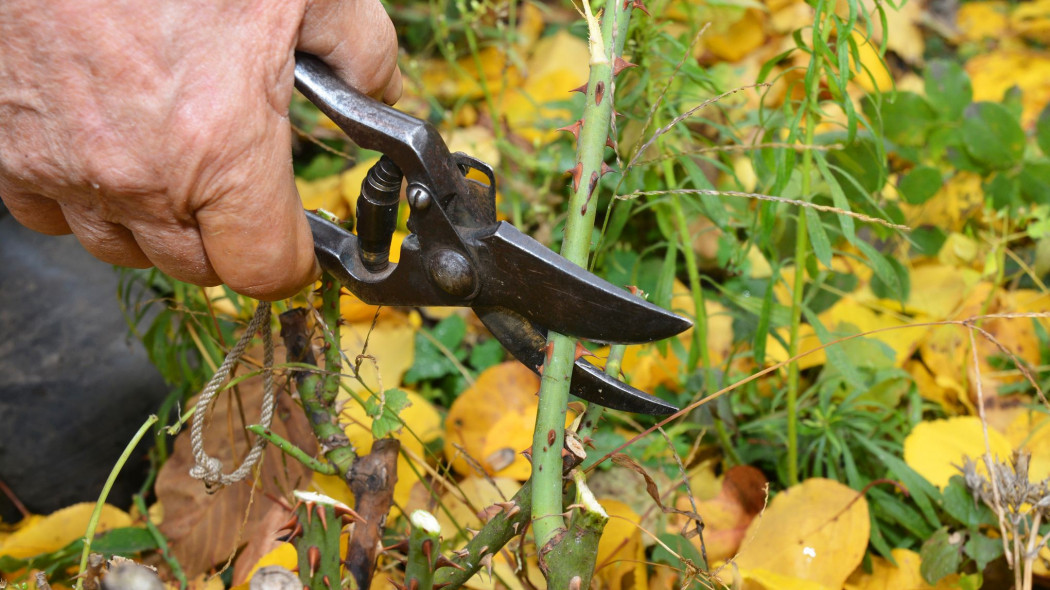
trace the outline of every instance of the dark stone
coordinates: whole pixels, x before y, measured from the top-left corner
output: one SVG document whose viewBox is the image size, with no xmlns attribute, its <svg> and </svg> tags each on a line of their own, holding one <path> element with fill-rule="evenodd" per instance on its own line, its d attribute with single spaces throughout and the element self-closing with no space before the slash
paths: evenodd
<svg viewBox="0 0 1050 590">
<path fill-rule="evenodd" d="M 117 274 L 111 266 L 97 260 L 81 248 L 74 236 L 45 236 L 22 227 L 0 205 L 0 479 L 31 512 L 44 514 L 77 502 L 96 500 L 107 477 L 130 438 L 150 413 L 155 411 L 169 390 L 139 342 L 130 334 L 117 300 Z M 109 498 L 109 503 L 126 507 L 143 480 L 150 437 L 146 437 L 125 467 Z M 19 519 L 19 514 L 6 494 L 0 494 L 0 519 L 8 523 Z"/>
</svg>

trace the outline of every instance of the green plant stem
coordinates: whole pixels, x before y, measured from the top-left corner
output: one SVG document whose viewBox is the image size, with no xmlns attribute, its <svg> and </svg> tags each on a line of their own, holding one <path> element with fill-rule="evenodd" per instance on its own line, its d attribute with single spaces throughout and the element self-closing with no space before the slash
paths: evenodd
<svg viewBox="0 0 1050 590">
<path fill-rule="evenodd" d="M 593 435 L 604 412 L 604 407 L 595 403 L 589 403 L 581 418 L 576 433 L 580 439 L 585 441 Z M 604 370 L 605 374 L 618 379 L 623 359 L 626 349 L 626 345 L 618 344 L 610 346 Z"/>
<path fill-rule="evenodd" d="M 131 439 L 118 459 L 104 484 L 88 523 L 84 538 L 84 544 L 78 571 L 82 574 L 86 571 L 92 541 L 100 519 L 102 509 L 119 473 L 140 441 L 159 418 L 155 415 L 150 415 Z M 83 590 L 83 575 L 77 578 L 76 589 Z"/>
<path fill-rule="evenodd" d="M 594 570 L 599 541 L 609 517 L 587 486 L 584 473 L 578 470 L 573 472 L 576 494 L 572 515 L 563 542 L 558 543 L 547 559 L 550 571 L 547 577 L 549 588 L 589 588 Z M 544 561 L 541 549 L 541 563 Z"/>
<path fill-rule="evenodd" d="M 133 497 L 134 504 L 143 518 L 147 530 L 153 539 L 157 544 L 161 556 L 167 564 L 171 571 L 172 576 L 179 582 L 179 589 L 186 588 L 188 583 L 185 574 L 178 560 L 172 555 L 166 538 L 163 534 L 149 518 L 148 509 L 142 492 Z"/>
<path fill-rule="evenodd" d="M 333 277 L 325 272 L 321 289 L 322 303 L 321 315 L 323 322 L 322 331 L 325 343 L 324 357 L 325 361 L 325 375 L 322 386 L 322 401 L 328 405 L 334 404 L 339 390 L 342 364 L 340 344 L 341 344 L 340 329 L 341 322 L 340 307 L 341 284 Z"/>
<path fill-rule="evenodd" d="M 806 220 L 807 210 L 802 206 L 798 211 L 796 222 L 795 263 L 795 273 L 793 278 L 788 350 L 788 358 L 793 358 L 799 353 L 801 320 L 806 268 L 809 252 L 808 228 Z M 799 484 L 798 398 L 800 383 L 799 366 L 797 360 L 788 365 L 787 416 L 787 437 L 788 449 L 787 464 L 788 486 Z M 817 58 L 811 58 L 807 79 L 811 82 L 802 108 L 806 111 L 803 145 L 813 145 L 816 122 L 820 115 L 817 105 L 819 100 L 820 80 L 823 62 Z M 812 150 L 802 151 L 802 161 L 800 197 L 809 201 L 813 168 Z M 813 35 L 824 34 L 821 24 L 821 14 L 819 9 Z"/>
<path fill-rule="evenodd" d="M 421 590 L 433 590 L 437 560 L 440 554 L 440 527 L 434 516 L 424 510 L 415 510 L 410 517 L 411 528 L 406 566 L 405 587 Z"/>
<path fill-rule="evenodd" d="M 576 165 L 573 169 L 573 192 L 569 200 L 564 240 L 560 254 L 570 261 L 586 269 L 596 209 L 595 194 L 603 169 L 604 157 L 613 109 L 613 59 L 621 53 L 629 17 L 620 0 L 607 0 L 600 33 L 596 21 L 588 14 L 588 21 L 591 34 L 591 64 L 584 111 L 578 138 Z M 533 443 L 532 481 L 533 485 L 532 511 L 534 533 L 538 547 L 543 548 L 565 529 L 562 504 L 562 464 L 561 453 L 564 442 L 564 426 L 571 372 L 575 360 L 576 340 L 551 331 L 548 338 L 549 354 L 542 377 Z"/>
<path fill-rule="evenodd" d="M 278 435 L 268 428 L 258 424 L 246 426 L 246 429 L 256 435 L 265 439 L 283 452 L 313 471 L 323 475 L 337 475 L 336 467 L 329 463 L 324 463 L 315 458 L 310 456 L 301 449 L 289 441 Z"/>
</svg>

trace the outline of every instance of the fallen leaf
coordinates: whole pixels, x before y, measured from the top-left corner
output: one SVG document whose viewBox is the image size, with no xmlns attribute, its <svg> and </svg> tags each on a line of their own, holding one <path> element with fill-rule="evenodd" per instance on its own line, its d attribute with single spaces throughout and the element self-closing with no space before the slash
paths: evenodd
<svg viewBox="0 0 1050 590">
<path fill-rule="evenodd" d="M 708 561 L 712 563 L 729 559 L 736 554 L 752 521 L 761 511 L 765 505 L 767 480 L 760 470 L 751 466 L 741 465 L 730 468 L 721 478 L 717 494 L 705 497 L 697 489 L 697 502 L 696 511 L 703 519 L 704 524 L 703 535 Z M 670 532 L 680 533 L 687 521 L 686 517 L 679 515 L 672 519 Z M 692 505 L 687 496 L 680 496 L 676 502 L 676 509 L 692 512 Z M 697 549 L 701 549 L 699 536 L 690 539 Z"/>
<path fill-rule="evenodd" d="M 455 471 L 463 475 L 477 474 L 476 464 L 490 474 L 511 473 L 523 480 L 528 477 L 530 469 L 528 461 L 518 454 L 531 444 L 531 435 L 524 438 L 525 446 L 514 449 L 515 459 L 509 465 L 493 452 L 507 445 L 505 437 L 508 433 L 514 434 L 514 446 L 522 445 L 521 432 L 530 432 L 534 425 L 538 399 L 539 379 L 532 371 L 514 360 L 490 367 L 480 374 L 474 384 L 466 390 L 453 402 L 445 422 L 445 455 Z M 471 459 L 466 459 L 456 446 L 460 446 Z"/>
<path fill-rule="evenodd" d="M 742 576 L 768 588 L 820 588 L 839 589 L 862 560 L 869 540 L 870 522 L 867 500 L 858 492 L 833 480 L 815 478 L 807 480 L 776 495 L 763 515 L 753 521 L 745 534 L 745 541 L 735 560 Z M 768 585 L 769 580 L 775 580 L 776 585 Z"/>
<path fill-rule="evenodd" d="M 76 540 L 84 537 L 90 517 L 96 504 L 84 502 L 72 505 L 47 515 L 27 518 L 0 545 L 0 556 L 22 559 L 56 551 Z M 117 528 L 129 527 L 133 525 L 132 519 L 125 511 L 107 504 L 102 508 L 96 534 Z"/>
<path fill-rule="evenodd" d="M 594 578 L 599 581 L 601 588 L 609 590 L 628 590 L 647 587 L 647 579 L 645 561 L 645 550 L 639 525 L 641 517 L 626 504 L 614 498 L 602 498 L 598 502 L 610 517 L 602 533 L 598 546 L 595 564 Z"/>
<path fill-rule="evenodd" d="M 361 358 L 359 373 L 360 381 L 353 376 L 351 367 L 343 367 L 343 384 L 359 395 L 366 395 L 371 391 L 379 391 L 399 386 L 404 374 L 414 362 L 415 328 L 405 315 L 399 313 L 381 317 L 374 327 L 371 316 L 367 321 L 345 324 L 341 331 L 341 345 L 343 354 L 354 363 L 362 354 L 370 358 Z"/>
<path fill-rule="evenodd" d="M 871 573 L 865 572 L 863 567 L 858 568 L 849 578 L 845 586 L 845 590 L 880 590 L 893 588 L 900 589 L 919 589 L 928 587 L 920 573 L 920 557 L 918 553 L 906 549 L 899 548 L 890 550 L 896 565 L 881 556 L 871 556 Z"/>
<path fill-rule="evenodd" d="M 1011 447 L 1020 451 L 1025 451 L 1031 454 L 1029 462 L 1029 481 L 1038 482 L 1050 478 L 1050 420 L 1043 412 L 1026 411 L 1016 416 L 1003 432 Z"/>
<path fill-rule="evenodd" d="M 976 461 L 978 472 L 987 473 L 981 458 L 985 453 L 984 436 L 980 418 L 972 416 L 962 416 L 945 419 L 919 422 L 905 439 L 903 453 L 905 462 L 928 481 L 942 490 L 947 485 L 951 476 L 961 474 L 959 469 L 967 457 Z M 988 428 L 988 435 L 992 458 L 1006 459 L 1011 456 L 1012 449 L 1006 438 L 997 430 Z"/>
<path fill-rule="evenodd" d="M 1002 49 L 978 55 L 967 61 L 965 68 L 973 83 L 973 101 L 1001 101 L 1006 91 L 1015 87 L 1022 91 L 1022 108 L 1021 124 L 1027 129 L 1032 127 L 1042 110 L 1050 101 L 1050 52 L 1033 49 L 1018 48 L 1016 49 Z"/>
<path fill-rule="evenodd" d="M 1008 16 L 1009 10 L 1009 4 L 1004 1 L 995 0 L 987 1 L 966 2 L 959 6 L 956 17 L 956 25 L 964 39 L 971 41 L 981 41 L 985 39 L 997 39 L 1004 36 L 1009 26 Z"/>
<path fill-rule="evenodd" d="M 705 35 L 702 40 L 706 49 L 717 59 L 729 62 L 737 62 L 766 43 L 766 35 L 764 29 L 765 16 L 763 11 L 753 8 L 743 10 L 739 18 L 723 29 L 716 28 Z"/>
<path fill-rule="evenodd" d="M 310 472 L 298 462 L 287 459 L 280 450 L 271 445 L 264 452 L 258 481 L 260 488 L 252 492 L 252 477 L 209 495 L 202 483 L 188 475 L 194 461 L 188 429 L 176 438 L 172 455 L 160 470 L 155 488 L 158 500 L 164 506 L 165 518 L 160 527 L 187 575 L 192 577 L 229 558 L 240 546 L 253 539 L 271 541 L 275 532 L 263 518 L 275 504 L 268 496 L 283 497 L 292 490 L 305 485 L 310 480 Z M 261 378 L 255 377 L 239 383 L 240 403 L 233 402 L 233 392 L 222 393 L 213 404 L 205 430 L 205 451 L 222 462 L 226 473 L 233 471 L 244 457 L 253 438 L 244 432 L 240 417 L 245 416 L 249 424 L 256 423 L 262 397 Z M 302 411 L 289 396 L 279 395 L 271 429 L 276 434 L 292 442 L 312 455 L 316 452 L 316 441 Z M 274 362 L 283 363 L 283 357 Z"/>
<path fill-rule="evenodd" d="M 1011 28 L 1018 34 L 1032 41 L 1043 44 L 1050 43 L 1050 0 L 1029 0 L 1015 6 L 1010 14 L 1009 20 Z"/>
</svg>

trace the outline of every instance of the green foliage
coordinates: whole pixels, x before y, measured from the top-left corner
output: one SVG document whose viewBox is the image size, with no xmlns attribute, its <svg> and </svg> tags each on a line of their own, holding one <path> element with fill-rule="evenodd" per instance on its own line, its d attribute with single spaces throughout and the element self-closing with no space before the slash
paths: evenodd
<svg viewBox="0 0 1050 590">
<path fill-rule="evenodd" d="M 419 386 L 421 394 L 429 398 L 440 400 L 448 406 L 455 397 L 467 387 L 467 376 L 474 377 L 486 368 L 503 361 L 505 353 L 498 341 L 490 340 L 468 343 L 466 322 L 461 315 L 451 315 L 429 328 L 420 328 L 415 337 L 415 356 L 413 364 L 406 373 L 403 379 L 406 384 Z"/>
<path fill-rule="evenodd" d="M 399 416 L 401 411 L 410 405 L 407 393 L 400 389 L 387 389 L 380 398 L 375 396 L 368 398 L 365 404 L 366 413 L 373 418 L 371 429 L 374 439 L 380 439 L 386 437 L 399 431 L 403 423 Z"/>
</svg>

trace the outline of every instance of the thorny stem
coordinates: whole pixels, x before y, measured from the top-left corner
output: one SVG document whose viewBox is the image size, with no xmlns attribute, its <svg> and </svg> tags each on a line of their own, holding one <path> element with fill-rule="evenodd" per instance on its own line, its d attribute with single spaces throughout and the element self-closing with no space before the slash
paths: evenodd
<svg viewBox="0 0 1050 590">
<path fill-rule="evenodd" d="M 321 289 L 322 305 L 321 313 L 322 321 L 322 332 L 325 343 L 324 353 L 325 363 L 325 376 L 323 380 L 321 399 L 324 403 L 330 405 L 334 404 L 338 393 L 341 380 L 341 370 L 342 366 L 340 328 L 341 323 L 340 304 L 341 284 L 333 277 L 325 272 Z"/>
<path fill-rule="evenodd" d="M 573 169 L 573 193 L 569 200 L 564 242 L 561 251 L 562 256 L 581 267 L 586 267 L 597 204 L 595 195 L 601 176 L 608 170 L 603 163 L 613 110 L 613 67 L 615 58 L 622 53 L 630 13 L 624 7 L 621 0 L 607 0 L 600 35 L 595 17 L 589 15 L 589 6 L 584 2 L 590 32 L 591 64 L 584 111 L 579 128 L 576 165 Z M 543 548 L 565 529 L 561 491 L 563 486 L 561 453 L 564 442 L 564 427 L 571 374 L 575 359 L 576 341 L 569 337 L 551 331 L 548 338 L 549 355 L 543 371 L 533 443 L 532 483 L 533 487 L 532 511 L 534 532 L 537 547 Z"/>
</svg>

